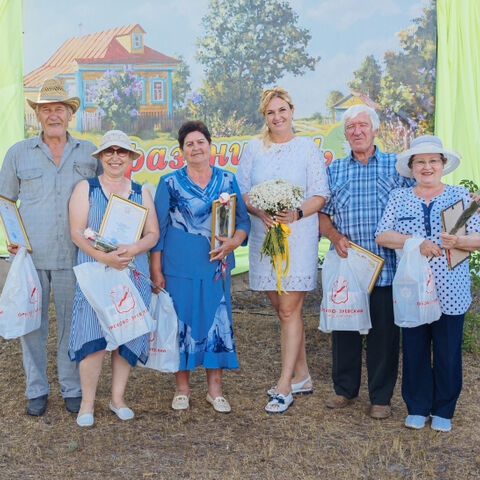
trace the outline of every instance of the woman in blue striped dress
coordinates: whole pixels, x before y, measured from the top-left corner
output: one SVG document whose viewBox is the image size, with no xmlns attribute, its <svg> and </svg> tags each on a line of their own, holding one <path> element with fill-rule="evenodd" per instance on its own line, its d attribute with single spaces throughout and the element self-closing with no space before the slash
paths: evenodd
<svg viewBox="0 0 480 480">
<path fill-rule="evenodd" d="M 148 189 L 126 178 L 125 172 L 132 161 L 140 156 L 132 149 L 130 140 L 126 134 L 115 129 L 106 133 L 102 139 L 100 148 L 92 155 L 100 160 L 104 172 L 97 177 L 79 182 L 74 189 L 69 204 L 69 212 L 72 241 L 79 247 L 77 264 L 97 261 L 119 270 L 124 270 L 133 258 L 138 271 L 148 276 L 149 268 L 146 252 L 157 243 L 159 235 L 158 223 L 151 194 Z M 107 343 L 96 314 L 77 284 L 73 310 L 72 325 L 69 346 L 70 360 L 78 362 L 82 391 L 82 401 L 76 424 L 81 426 L 91 426 L 94 422 L 93 414 L 96 391 L 106 351 Z M 141 238 L 131 245 L 118 245 L 117 250 L 107 253 L 94 248 L 90 241 L 86 239 L 83 233 L 87 227 L 98 232 L 108 201 L 109 196 L 114 193 L 148 208 L 148 213 Z M 144 364 L 148 356 L 148 335 L 143 335 L 121 346 L 112 352 L 112 386 L 110 408 L 121 420 L 132 419 L 135 413 L 125 405 L 124 394 L 130 370 L 139 359 Z M 149 305 L 151 293 L 150 284 L 145 278 L 131 271 L 130 275 L 145 304 Z"/>
</svg>

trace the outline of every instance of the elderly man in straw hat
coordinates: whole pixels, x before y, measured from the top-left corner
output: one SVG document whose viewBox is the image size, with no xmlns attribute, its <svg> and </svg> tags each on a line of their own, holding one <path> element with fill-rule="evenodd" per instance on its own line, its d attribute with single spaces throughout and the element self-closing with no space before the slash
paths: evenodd
<svg viewBox="0 0 480 480">
<path fill-rule="evenodd" d="M 76 248 L 70 238 L 68 215 L 68 201 L 74 185 L 83 179 L 96 176 L 99 163 L 90 155 L 97 149 L 93 143 L 73 138 L 67 131 L 69 122 L 81 103 L 79 97 L 69 97 L 61 80 L 48 78 L 41 87 L 37 101 L 26 100 L 35 111 L 41 126 L 40 136 L 15 143 L 7 152 L 0 173 L 0 194 L 15 201 L 20 200 L 20 212 L 33 250 L 32 257 L 40 279 L 42 288 L 42 319 L 40 328 L 21 338 L 26 379 L 27 414 L 37 416 L 42 415 L 46 409 L 49 386 L 46 372 L 47 362 L 46 346 L 48 333 L 48 311 L 50 295 L 52 291 L 56 315 L 58 339 L 57 346 L 57 366 L 61 393 L 68 411 L 75 413 L 79 410 L 81 399 L 80 380 L 76 364 L 70 361 L 67 354 L 75 288 L 75 277 L 72 269 L 76 259 Z M 16 248 L 9 248 L 10 253 L 16 254 Z"/>
</svg>

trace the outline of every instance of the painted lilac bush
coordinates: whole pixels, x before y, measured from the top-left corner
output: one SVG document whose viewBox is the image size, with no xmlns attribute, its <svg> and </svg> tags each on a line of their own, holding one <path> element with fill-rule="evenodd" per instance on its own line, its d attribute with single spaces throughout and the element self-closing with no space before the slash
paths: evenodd
<svg viewBox="0 0 480 480">
<path fill-rule="evenodd" d="M 107 70 L 101 78 L 97 80 L 95 84 L 88 89 L 89 98 L 98 106 L 98 111 L 102 116 L 102 129 L 119 129 L 127 131 L 131 129 L 132 123 L 139 115 L 140 102 L 142 97 L 143 83 L 135 74 L 131 65 L 124 65 L 122 70 Z"/>
</svg>

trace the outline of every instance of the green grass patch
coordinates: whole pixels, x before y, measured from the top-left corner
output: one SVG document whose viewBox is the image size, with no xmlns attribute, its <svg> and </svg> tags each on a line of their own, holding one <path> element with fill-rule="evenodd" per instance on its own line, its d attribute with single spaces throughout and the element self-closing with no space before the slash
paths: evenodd
<svg viewBox="0 0 480 480">
<path fill-rule="evenodd" d="M 463 337 L 463 351 L 470 353 L 480 353 L 480 315 L 476 313 L 468 311 L 465 316 L 464 330 Z"/>
</svg>

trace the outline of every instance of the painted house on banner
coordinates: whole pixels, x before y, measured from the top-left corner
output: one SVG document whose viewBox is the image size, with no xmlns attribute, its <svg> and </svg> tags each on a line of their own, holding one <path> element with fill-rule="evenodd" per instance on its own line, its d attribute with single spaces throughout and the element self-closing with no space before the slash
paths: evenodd
<svg viewBox="0 0 480 480">
<path fill-rule="evenodd" d="M 351 91 L 352 92 L 345 96 L 337 102 L 332 106 L 334 116 L 333 123 L 338 122 L 342 120 L 343 115 L 348 108 L 354 105 L 360 105 L 358 104 L 366 105 L 374 109 L 378 109 L 378 105 L 365 94 L 357 92 Z"/>
<path fill-rule="evenodd" d="M 24 85 L 25 97 L 36 100 L 43 81 L 47 78 L 57 77 L 64 80 L 65 87 L 70 96 L 78 96 L 81 100 L 81 105 L 75 116 L 75 129 L 81 131 L 87 129 L 85 123 L 90 115 L 95 115 L 97 106 L 89 93 L 89 88 L 109 70 L 122 71 L 127 64 L 142 83 L 142 94 L 139 115 L 145 115 L 171 118 L 173 111 L 172 86 L 172 75 L 181 61 L 146 46 L 144 42 L 145 32 L 139 24 L 129 25 L 69 39 L 47 60 L 45 64 L 24 76 Z"/>
</svg>

